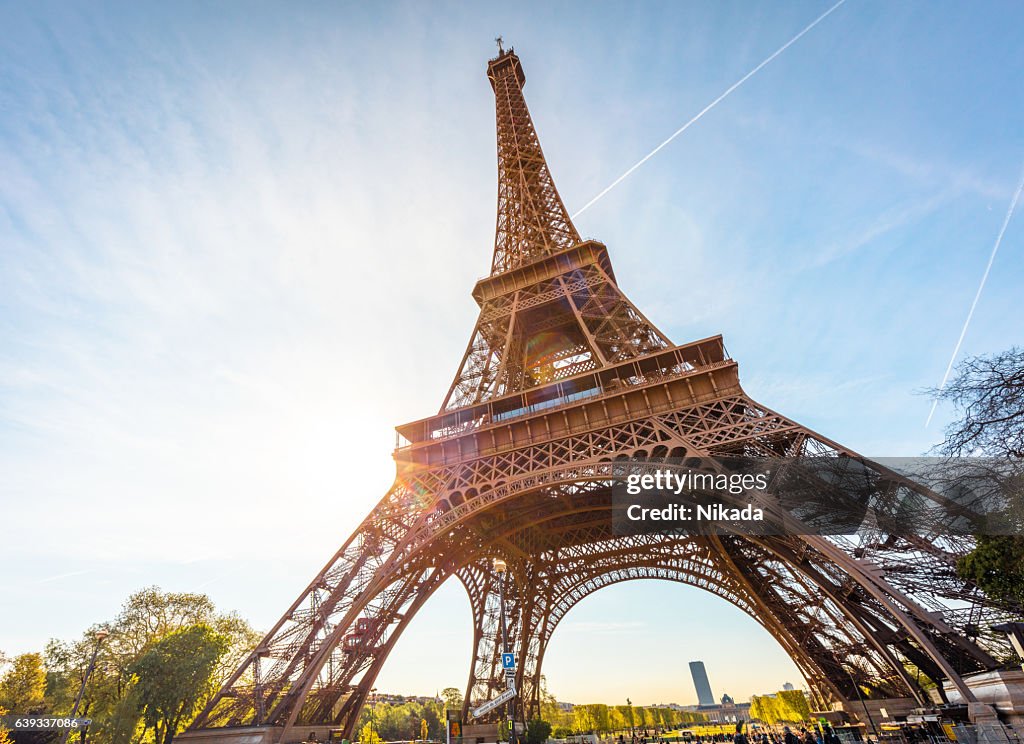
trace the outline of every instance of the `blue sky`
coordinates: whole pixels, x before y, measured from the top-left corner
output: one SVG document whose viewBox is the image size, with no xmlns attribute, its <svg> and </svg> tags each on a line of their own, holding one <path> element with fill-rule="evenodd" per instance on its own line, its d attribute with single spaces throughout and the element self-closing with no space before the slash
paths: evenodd
<svg viewBox="0 0 1024 744">
<path fill-rule="evenodd" d="M 391 484 L 394 425 L 435 412 L 451 380 L 477 312 L 468 291 L 489 266 L 494 226 L 495 174 L 493 99 L 484 72 L 497 33 L 517 48 L 527 72 L 526 96 L 562 197 L 573 212 L 830 6 L 819 2 L 474 4 L 71 3 L 0 4 L 0 325 L 0 494 L 2 509 L 0 650 L 16 654 L 110 617 L 127 594 L 145 585 L 204 592 L 263 628 L 268 627 Z M 580 217 L 579 232 L 608 244 L 622 289 L 677 343 L 723 332 L 748 392 L 767 405 L 867 455 L 918 455 L 938 440 L 948 409 L 924 428 L 930 402 L 917 392 L 942 376 L 1024 164 L 1024 8 L 1018 4 L 850 0 Z M 544 668 L 554 693 L 573 701 L 696 702 L 685 662 L 702 657 L 715 690 L 741 699 L 800 679 L 774 641 L 737 610 L 696 590 L 651 581 L 606 589 L 583 602 L 557 631 Z M 465 682 L 469 651 L 468 605 L 458 586 L 447 586 L 427 605 L 381 675 L 379 688 L 418 694 Z M 960 355 L 990 353 L 1021 343 L 1022 219 L 1011 221 Z"/>
</svg>

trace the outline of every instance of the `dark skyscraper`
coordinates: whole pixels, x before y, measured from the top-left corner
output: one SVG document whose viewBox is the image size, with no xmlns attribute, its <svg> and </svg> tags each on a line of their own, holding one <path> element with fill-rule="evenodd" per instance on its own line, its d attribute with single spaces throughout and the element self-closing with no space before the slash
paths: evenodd
<svg viewBox="0 0 1024 744">
<path fill-rule="evenodd" d="M 698 697 L 698 705 L 715 705 L 715 700 L 713 695 L 704 665 L 702 661 L 690 661 L 689 666 Z"/>
</svg>

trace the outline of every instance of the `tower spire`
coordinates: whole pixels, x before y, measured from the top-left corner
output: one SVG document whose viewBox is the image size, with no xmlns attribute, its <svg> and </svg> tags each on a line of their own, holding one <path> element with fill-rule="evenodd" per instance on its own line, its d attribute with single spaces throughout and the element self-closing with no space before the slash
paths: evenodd
<svg viewBox="0 0 1024 744">
<path fill-rule="evenodd" d="M 571 247 L 580 242 L 580 238 L 556 189 L 522 92 L 525 76 L 518 57 L 511 48 L 505 52 L 499 36 L 499 55 L 488 63 L 488 76 L 495 94 L 496 109 L 498 170 L 498 201 L 495 245 L 491 274 L 495 275 L 508 271 L 537 258 Z"/>
<path fill-rule="evenodd" d="M 472 293 L 482 310 L 457 374 L 440 410 L 456 410 L 529 389 L 549 387 L 596 370 L 670 347 L 669 340 L 618 289 L 606 247 L 595 241 L 582 242 L 554 185 L 522 93 L 525 76 L 517 56 L 511 48 L 490 61 L 487 72 L 496 97 L 498 160 L 498 201 L 495 245 L 491 276 L 478 282 Z"/>
</svg>

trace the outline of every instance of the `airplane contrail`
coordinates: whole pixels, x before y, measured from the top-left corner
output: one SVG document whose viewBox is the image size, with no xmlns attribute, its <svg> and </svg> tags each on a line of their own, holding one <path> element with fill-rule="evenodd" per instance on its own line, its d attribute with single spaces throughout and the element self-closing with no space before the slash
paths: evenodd
<svg viewBox="0 0 1024 744">
<path fill-rule="evenodd" d="M 964 339 L 976 308 L 987 281 L 996 256 L 1009 223 L 1014 213 L 1024 187 L 1024 170 L 1022 174 L 996 239 L 986 267 L 964 323 L 959 337 L 937 391 L 942 391 L 947 381 Z M 938 397 L 933 403 L 925 424 L 925 429 L 929 426 L 938 404 Z"/>
<path fill-rule="evenodd" d="M 847 1 L 840 0 L 735 83 L 645 156 L 594 197 L 581 208 L 571 215 L 572 220 L 576 218 L 609 192 L 654 155 L 680 135 L 755 74 L 772 61 L 842 5 Z"/>
</svg>

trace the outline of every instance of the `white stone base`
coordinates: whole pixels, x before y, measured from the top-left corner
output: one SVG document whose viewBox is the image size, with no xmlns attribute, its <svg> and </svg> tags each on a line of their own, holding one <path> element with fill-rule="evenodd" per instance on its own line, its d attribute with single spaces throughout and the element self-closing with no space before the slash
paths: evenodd
<svg viewBox="0 0 1024 744">
<path fill-rule="evenodd" d="M 276 735 L 280 733 L 280 729 L 268 726 L 258 727 L 239 727 L 206 729 L 194 731 L 188 731 L 177 734 L 173 740 L 178 744 L 273 744 Z"/>
<path fill-rule="evenodd" d="M 1024 722 L 1024 670 L 1018 669 L 991 671 L 964 677 L 964 681 L 980 702 L 993 707 L 1001 720 L 1012 724 Z M 963 696 L 947 681 L 942 685 L 951 703 L 964 703 Z"/>
</svg>

